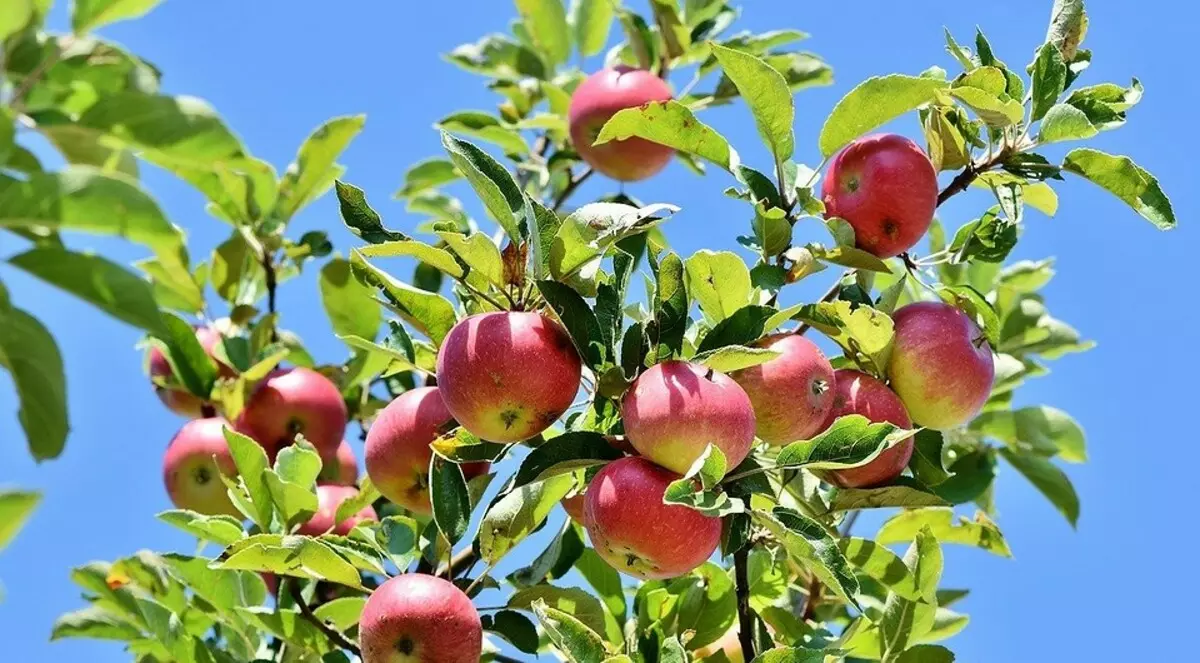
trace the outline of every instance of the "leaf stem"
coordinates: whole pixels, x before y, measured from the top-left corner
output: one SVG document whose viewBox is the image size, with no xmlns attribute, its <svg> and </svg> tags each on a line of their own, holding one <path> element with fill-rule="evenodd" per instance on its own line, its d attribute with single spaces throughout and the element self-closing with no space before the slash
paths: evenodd
<svg viewBox="0 0 1200 663">
<path fill-rule="evenodd" d="M 748 558 L 750 545 L 745 545 L 734 554 L 736 603 L 737 609 L 739 630 L 738 635 L 744 658 L 749 661 L 755 659 L 754 636 L 754 626 L 753 615 L 749 604 L 750 586 L 748 574 Z"/>
<path fill-rule="evenodd" d="M 302 615 L 320 631 L 334 644 L 340 648 L 349 651 L 361 659 L 361 652 L 358 647 L 339 632 L 331 628 L 315 615 L 312 609 L 303 598 L 298 582 L 292 578 L 287 581 L 290 596 L 297 605 Z"/>
</svg>

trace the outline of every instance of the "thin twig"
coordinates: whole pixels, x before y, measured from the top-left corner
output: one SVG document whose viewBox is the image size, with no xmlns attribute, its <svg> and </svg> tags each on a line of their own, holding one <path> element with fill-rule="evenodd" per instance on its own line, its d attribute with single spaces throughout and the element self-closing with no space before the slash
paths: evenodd
<svg viewBox="0 0 1200 663">
<path fill-rule="evenodd" d="M 478 559 L 473 548 L 466 548 L 452 557 L 448 566 L 439 568 L 436 575 L 440 577 L 453 578 L 460 574 L 464 568 L 468 568 L 474 565 Z"/>
<path fill-rule="evenodd" d="M 265 273 L 265 282 L 267 290 L 268 306 L 268 312 L 273 316 L 276 312 L 276 293 L 278 282 L 274 262 L 274 251 L 269 251 L 264 246 L 261 255 L 261 264 Z M 272 325 L 271 330 L 271 338 L 272 342 L 278 342 L 278 334 L 276 325 Z"/>
<path fill-rule="evenodd" d="M 46 58 L 40 61 L 15 90 L 10 100 L 10 104 L 16 116 L 23 113 L 25 98 L 31 90 L 41 79 L 50 68 L 59 61 L 64 51 L 73 44 L 74 37 L 65 37 L 60 44 L 56 43 L 54 51 Z"/>
<path fill-rule="evenodd" d="M 750 586 L 748 574 L 748 564 L 749 544 L 734 553 L 736 602 L 739 628 L 739 640 L 742 650 L 744 659 L 748 661 L 755 658 L 753 618 L 749 604 Z"/>
<path fill-rule="evenodd" d="M 357 657 L 361 657 L 361 652 L 358 647 L 347 639 L 344 635 L 330 627 L 317 617 L 302 596 L 298 582 L 294 580 L 288 580 L 289 594 L 300 610 L 302 615 L 328 638 L 332 643 L 340 648 L 351 652 Z"/>
<path fill-rule="evenodd" d="M 570 196 L 574 193 L 577 188 L 594 174 L 594 169 L 588 168 L 577 176 L 571 178 L 568 184 L 560 194 L 555 199 L 551 209 L 556 212 L 560 210 Z"/>
</svg>

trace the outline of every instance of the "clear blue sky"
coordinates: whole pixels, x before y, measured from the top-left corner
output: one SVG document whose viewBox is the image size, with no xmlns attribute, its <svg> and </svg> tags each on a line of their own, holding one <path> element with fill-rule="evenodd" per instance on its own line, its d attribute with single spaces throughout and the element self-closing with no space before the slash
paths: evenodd
<svg viewBox="0 0 1200 663">
<path fill-rule="evenodd" d="M 1169 0 L 1090 0 L 1091 28 L 1086 45 L 1097 54 L 1083 84 L 1141 78 L 1148 93 L 1126 126 L 1093 142 L 1099 149 L 1129 155 L 1157 175 L 1173 200 L 1181 229 L 1160 234 L 1116 200 L 1081 180 L 1057 184 L 1063 204 L 1055 220 L 1030 210 L 1018 258 L 1057 256 L 1058 276 L 1045 291 L 1052 312 L 1100 343 L 1096 351 L 1056 361 L 1051 375 L 1020 391 L 1020 404 L 1049 403 L 1073 413 L 1088 431 L 1091 463 L 1069 468 L 1084 505 L 1077 533 L 1021 478 L 1005 471 L 998 484 L 999 521 L 1016 556 L 1006 561 L 969 548 L 948 551 L 945 587 L 969 586 L 973 594 L 959 607 L 973 618 L 966 631 L 948 643 L 964 661 L 1129 660 L 1133 649 L 1153 659 L 1192 649 L 1192 618 L 1177 602 L 1200 588 L 1187 562 L 1195 540 L 1192 487 L 1200 453 L 1186 420 L 1197 397 L 1196 311 L 1189 301 L 1198 241 L 1195 165 L 1184 134 L 1200 100 L 1183 63 L 1193 60 L 1193 29 L 1200 17 L 1192 3 Z M 417 221 L 390 199 L 408 165 L 439 150 L 431 124 L 454 109 L 492 108 L 495 100 L 478 78 L 441 61 L 438 54 L 506 26 L 514 10 L 508 2 L 272 2 L 170 0 L 144 20 L 112 26 L 102 32 L 161 67 L 166 90 L 211 100 L 255 153 L 283 168 L 309 130 L 335 114 L 368 113 L 366 130 L 345 155 L 349 180 L 363 187 L 391 225 L 410 231 Z M 36 467 L 24 450 L 11 386 L 0 383 L 0 482 L 44 490 L 45 502 L 15 543 L 0 555 L 0 626 L 5 660 L 128 661 L 117 644 L 76 641 L 48 644 L 49 629 L 57 614 L 80 607 L 79 592 L 67 579 L 68 567 L 148 549 L 192 551 L 193 542 L 152 517 L 169 506 L 160 479 L 161 452 L 181 422 L 159 405 L 142 375 L 135 331 L 0 264 L 14 303 L 33 311 L 55 332 L 67 362 L 73 432 L 63 458 Z M 807 46 L 835 65 L 836 86 L 802 93 L 797 100 L 798 158 L 816 165 L 816 136 L 826 113 L 843 93 L 868 75 L 955 66 L 942 49 L 942 25 L 968 40 L 977 24 L 986 30 L 999 57 L 1022 67 L 1043 37 L 1051 0 L 982 3 L 915 0 L 901 3 L 745 2 L 744 26 L 750 29 L 799 28 L 813 33 Z M 628 190 L 647 202 L 673 202 L 683 209 L 664 229 L 683 256 L 703 247 L 737 249 L 733 238 L 747 227 L 747 207 L 720 194 L 730 181 L 717 172 L 703 181 L 674 164 L 662 176 Z M 319 361 L 340 361 L 345 355 L 318 306 L 313 272 L 283 288 L 279 303 L 285 325 L 300 332 Z M 176 180 L 148 170 L 144 182 L 177 223 L 188 230 L 196 260 L 225 237 L 228 227 L 206 216 L 199 196 Z M 748 115 L 740 105 L 705 114 L 751 163 L 767 163 Z M 343 254 L 353 243 L 328 196 L 296 219 L 295 237 L 308 228 L 328 230 Z M 987 205 L 987 193 L 971 192 L 941 209 L 945 224 L 954 229 Z M 125 261 L 142 257 L 138 249 L 117 243 L 101 244 Z M 814 281 L 792 294 L 812 298 L 828 284 Z M 601 194 L 611 185 L 594 180 L 584 193 Z M 896 129 L 917 136 L 915 121 L 907 118 Z M 21 247 L 9 241 L 0 253 L 5 257 Z M 1125 633 L 1135 623 L 1148 640 Z M 53 24 L 67 24 L 61 6 Z M 96 242 L 75 237 L 75 247 Z"/>
</svg>

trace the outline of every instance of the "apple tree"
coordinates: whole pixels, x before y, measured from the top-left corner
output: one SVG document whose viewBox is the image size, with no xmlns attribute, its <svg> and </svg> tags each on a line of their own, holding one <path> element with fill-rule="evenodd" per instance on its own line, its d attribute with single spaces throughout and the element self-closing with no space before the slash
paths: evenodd
<svg viewBox="0 0 1200 663">
<path fill-rule="evenodd" d="M 1026 477 L 1072 525 L 1081 507 L 1064 465 L 1087 460 L 1082 428 L 1053 405 L 1013 409 L 1013 392 L 1057 357 L 1091 347 L 1038 293 L 1054 275 L 1052 261 L 1007 261 L 1021 236 L 1059 208 L 1054 182 L 1080 176 L 1121 199 L 1160 230 L 1176 225 L 1170 202 L 1152 176 L 1126 156 L 1058 145 L 1120 127 L 1143 94 L 1141 83 L 1085 85 L 1087 16 L 1081 0 L 1054 0 L 1046 38 L 1023 68 L 1001 61 L 981 30 L 968 46 L 946 33 L 949 67 L 866 79 L 832 107 L 817 140 L 821 164 L 798 164 L 794 94 L 832 80 L 828 64 L 796 47 L 801 31 L 735 32 L 739 9 L 721 0 L 652 0 L 644 12 L 606 0 L 517 0 L 513 29 L 452 50 L 447 62 L 480 75 L 499 97 L 495 110 L 449 112 L 396 194 L 421 221 L 412 232 L 382 219 L 336 161 L 365 118 L 335 117 L 308 136 L 283 172 L 255 156 L 204 101 L 160 95 L 154 65 L 89 32 L 105 22 L 135 17 L 158 3 L 76 0 L 71 35 L 48 34 L 41 25 L 51 0 L 17 0 L 0 9 L 5 84 L 0 116 L 0 225 L 28 246 L 8 262 L 147 332 L 142 348 L 150 381 L 165 405 L 187 419 L 164 452 L 165 492 L 175 507 L 157 518 L 198 538 L 195 554 L 145 552 L 72 570 L 88 604 L 55 623 L 52 636 L 118 640 L 137 661 L 432 661 L 443 663 L 532 660 L 540 654 L 583 663 L 867 661 L 952 662 L 948 640 L 967 624 L 953 606 L 967 590 L 941 586 L 943 544 L 1011 556 L 994 514 L 993 478 L 1007 467 Z M 31 452 L 41 460 L 58 456 L 69 431 L 62 363 L 49 332 L 0 289 L 0 362 L 14 379 Z M 703 250 L 685 258 L 670 248 L 671 200 L 637 201 L 616 184 L 650 179 L 674 158 L 746 205 L 740 252 Z M 168 170 L 198 189 L 230 237 L 193 263 L 184 237 L 136 181 L 143 161 Z M 303 269 L 320 269 L 319 296 L 347 358 L 313 358 L 276 305 L 276 292 Z M 707 107 L 737 103 L 755 124 L 771 162 L 751 165 L 701 117 Z M 356 242 L 342 259 L 323 231 L 294 236 L 288 220 L 331 188 Z M 67 246 L 81 233 L 120 235 L 152 254 L 131 268 Z M 996 201 L 949 233 L 936 210 L 969 187 L 989 191 Z M 0 497 L 0 546 L 17 530 L 37 496 L 17 492 Z M 45 137 L 68 165 L 49 172 L 23 143 L 25 134 Z M 797 301 L 791 285 L 829 271 L 834 284 L 818 302 Z M 617 191 L 592 202 L 579 200 L 580 184 L 594 177 Z M 853 532 L 859 513 L 890 510 L 879 532 Z M 799 224 L 828 229 L 825 243 L 793 240 Z M 473 219 L 457 196 L 476 197 L 487 218 Z M 345 437 L 361 433 L 365 476 Z M 898 119 L 916 138 L 874 132 Z M 416 269 L 399 274 L 391 259 L 406 258 Z"/>
</svg>

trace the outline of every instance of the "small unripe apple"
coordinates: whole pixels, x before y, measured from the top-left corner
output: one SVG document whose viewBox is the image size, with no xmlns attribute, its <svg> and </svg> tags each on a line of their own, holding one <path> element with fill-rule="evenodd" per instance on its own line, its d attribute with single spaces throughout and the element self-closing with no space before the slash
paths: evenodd
<svg viewBox="0 0 1200 663">
<path fill-rule="evenodd" d="M 374 590 L 364 606 L 359 624 L 359 639 L 364 663 L 478 663 L 482 655 L 482 627 L 480 618 L 468 596 L 450 582 L 431 575 L 411 573 L 393 577 Z"/>
<path fill-rule="evenodd" d="M 992 350 L 983 333 L 972 319 L 955 307 L 941 302 L 916 302 L 894 312 L 895 341 L 887 372 L 892 387 L 900 397 L 915 422 L 919 425 L 938 430 L 948 430 L 967 423 L 978 414 L 989 397 L 994 382 L 994 367 Z"/>
<path fill-rule="evenodd" d="M 570 407 L 579 389 L 581 374 L 581 360 L 568 334 L 558 323 L 536 312 L 501 311 L 473 315 L 457 323 L 445 338 L 438 354 L 437 373 L 440 394 L 449 412 L 466 430 L 483 439 L 496 442 L 516 442 L 526 440 L 544 431 Z"/>
<path fill-rule="evenodd" d="M 172 368 L 165 354 L 157 347 L 151 347 L 148 353 L 149 376 L 167 384 L 155 384 L 155 391 L 160 400 L 172 411 L 181 416 L 189 418 L 198 418 L 202 416 L 206 401 L 188 391 L 183 385 L 176 384 Z M 234 375 L 233 370 L 218 359 L 216 353 L 216 346 L 222 342 L 222 335 L 215 328 L 207 326 L 196 326 L 195 334 L 203 349 L 216 361 L 220 376 L 227 377 Z"/>
<path fill-rule="evenodd" d="M 238 420 L 238 430 L 258 441 L 271 459 L 284 447 L 293 443 L 297 435 L 302 435 L 324 456 L 335 454 L 343 439 L 347 418 L 346 405 L 336 385 L 319 372 L 306 368 L 276 369 L 255 388 Z"/>
<path fill-rule="evenodd" d="M 453 425 L 453 419 L 446 407 L 438 387 L 422 387 L 405 392 L 388 404 L 378 415 L 369 430 L 365 444 L 365 461 L 367 473 L 372 483 L 385 498 L 417 514 L 430 515 L 432 511 L 429 494 L 429 468 L 433 453 L 430 444 Z M 490 466 L 485 462 L 460 464 L 465 479 L 485 474 Z"/>
<path fill-rule="evenodd" d="M 334 522 L 338 508 L 344 501 L 358 496 L 359 490 L 353 486 L 317 485 L 318 510 L 309 520 L 297 529 L 297 534 L 315 536 L 330 532 L 336 535 L 345 536 L 360 522 L 378 520 L 377 514 L 369 504 L 355 514 L 339 523 Z"/>
<path fill-rule="evenodd" d="M 937 204 L 938 188 L 936 173 L 927 155 L 911 140 L 896 134 L 865 136 L 852 142 L 832 160 L 822 185 L 822 195 L 826 208 L 826 218 L 841 217 L 854 228 L 857 247 L 884 259 L 898 255 L 913 247 L 930 227 Z"/>
<path fill-rule="evenodd" d="M 749 397 L 739 384 L 725 374 L 686 361 L 668 361 L 653 366 L 638 377 L 623 398 L 621 411 L 627 439 L 642 456 L 678 474 L 685 474 L 711 443 L 723 452 L 730 470 L 746 459 L 755 436 L 755 416 Z"/>
<path fill-rule="evenodd" d="M 351 486 L 357 485 L 358 473 L 357 459 L 351 447 L 347 441 L 343 440 L 332 457 L 322 457 L 323 465 L 317 482 L 336 485 Z"/>
<path fill-rule="evenodd" d="M 854 414 L 862 415 L 872 422 L 887 422 L 904 429 L 912 429 L 912 423 L 904 405 L 896 394 L 878 379 L 858 371 L 847 369 L 835 370 L 834 401 L 833 406 L 822 430 L 827 429 L 839 417 Z M 874 487 L 892 482 L 903 472 L 913 454 L 913 440 L 909 437 L 882 452 L 873 460 L 863 466 L 827 472 L 827 476 L 831 482 L 842 487 L 855 488 Z"/>
<path fill-rule="evenodd" d="M 223 432 L 226 422 L 218 417 L 192 420 L 184 424 L 168 445 L 163 463 L 164 484 L 171 501 L 178 509 L 185 509 L 208 515 L 230 515 L 241 519 L 241 514 L 232 503 L 220 475 L 236 476 L 237 471 Z"/>
<path fill-rule="evenodd" d="M 833 402 L 833 368 L 818 347 L 811 341 L 797 334 L 788 333 L 768 336 L 754 346 L 780 352 L 779 356 L 759 365 L 734 372 L 729 375 L 746 391 L 753 406 L 758 437 L 772 445 L 780 445 L 810 438 L 820 431 Z"/>
<path fill-rule="evenodd" d="M 603 174 L 620 181 L 635 181 L 645 179 L 658 173 L 668 164 L 675 152 L 669 147 L 637 137 L 611 141 L 601 145 L 593 145 L 605 123 L 620 110 L 637 107 L 652 102 L 665 102 L 673 98 L 670 88 L 662 79 L 648 71 L 622 66 L 596 71 L 576 88 L 572 96 L 568 113 L 569 130 L 574 147 L 584 161 Z"/>
<path fill-rule="evenodd" d="M 668 485 L 679 476 L 641 457 L 627 457 L 609 463 L 596 475 L 584 495 L 584 523 L 594 548 L 605 561 L 619 571 L 641 579 L 664 579 L 686 574 L 704 563 L 719 546 L 722 527 L 720 518 L 707 516 L 687 507 L 664 504 L 663 497 Z"/>
</svg>

